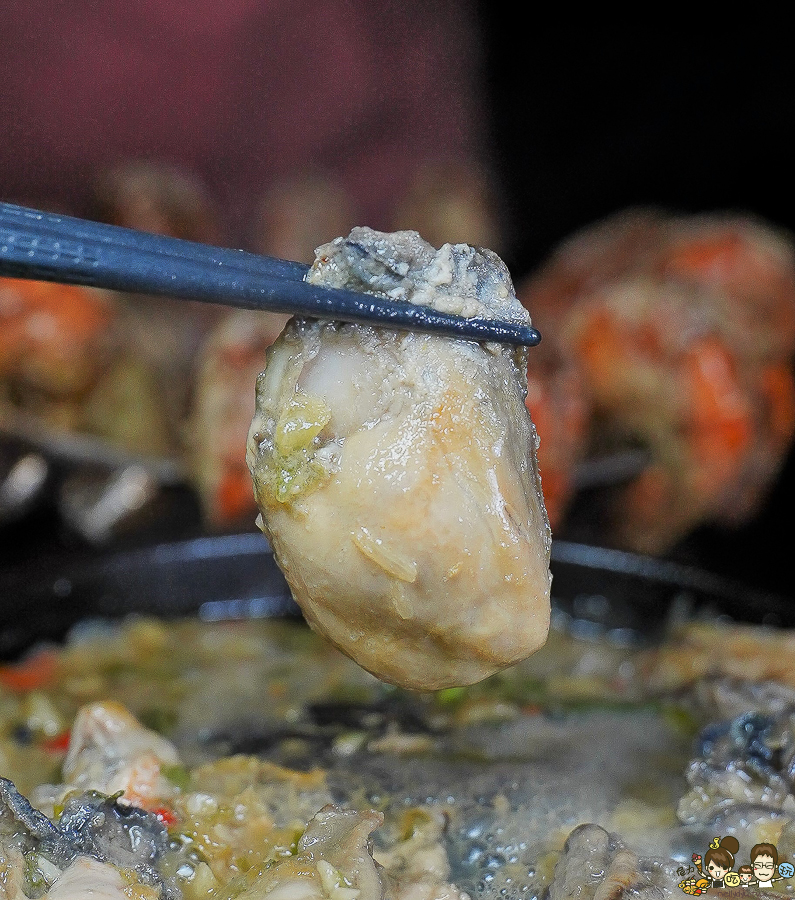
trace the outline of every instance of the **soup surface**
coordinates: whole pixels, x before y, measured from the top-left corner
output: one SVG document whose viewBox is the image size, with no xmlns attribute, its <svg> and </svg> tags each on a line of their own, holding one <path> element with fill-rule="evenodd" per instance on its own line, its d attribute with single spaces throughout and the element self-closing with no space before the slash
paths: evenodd
<svg viewBox="0 0 795 900">
<path fill-rule="evenodd" d="M 791 893 L 786 861 L 795 858 L 795 674 L 795 642 L 789 632 L 705 623 L 684 625 L 653 649 L 575 638 L 569 628 L 553 627 L 547 646 L 526 661 L 470 687 L 420 694 L 381 683 L 297 621 L 210 622 L 132 618 L 120 623 L 88 622 L 75 629 L 63 647 L 38 647 L 23 660 L 0 669 L 0 871 L 0 897 L 30 898 L 91 890 L 147 898 L 266 896 L 347 900 L 386 897 L 590 897 L 625 894 L 675 895 L 729 889 L 705 884 L 691 857 L 705 857 L 713 839 L 735 834 L 740 846 L 732 866 L 732 875 L 761 841 L 778 848 L 778 873 L 770 885 L 747 889 Z"/>
</svg>

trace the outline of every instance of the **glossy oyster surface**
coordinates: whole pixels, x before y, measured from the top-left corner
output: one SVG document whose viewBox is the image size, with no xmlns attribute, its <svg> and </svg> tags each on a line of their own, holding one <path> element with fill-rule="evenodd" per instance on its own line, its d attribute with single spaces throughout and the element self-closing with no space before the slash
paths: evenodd
<svg viewBox="0 0 795 900">
<path fill-rule="evenodd" d="M 257 407 L 250 431 L 247 454 L 264 532 L 308 622 L 366 669 L 388 682 L 423 691 L 473 683 L 528 656 L 545 642 L 549 624 L 550 534 L 536 461 L 537 436 L 526 408 L 526 350 L 352 324 L 292 319 L 267 354 L 267 365 L 257 382 Z M 467 316 L 477 315 L 529 323 L 529 316 L 515 296 L 508 270 L 494 253 L 462 244 L 435 249 L 413 232 L 384 233 L 360 228 L 320 248 L 308 278 L 312 282 L 363 291 Z"/>
</svg>

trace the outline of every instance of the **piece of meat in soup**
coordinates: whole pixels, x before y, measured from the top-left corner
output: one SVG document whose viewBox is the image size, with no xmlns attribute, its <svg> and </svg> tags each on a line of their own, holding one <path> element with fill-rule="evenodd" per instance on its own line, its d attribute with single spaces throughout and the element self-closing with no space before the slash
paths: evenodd
<svg viewBox="0 0 795 900">
<path fill-rule="evenodd" d="M 257 406 L 246 451 L 265 535 L 309 623 L 366 669 L 386 681 L 421 691 L 473 683 L 531 654 L 545 642 L 549 623 L 549 558 L 551 538 L 536 461 L 537 437 L 524 402 L 527 388 L 525 349 L 337 322 L 292 319 L 267 354 L 266 370 L 257 379 Z M 314 283 L 350 288 L 454 313 L 529 323 L 529 315 L 516 298 L 507 268 L 494 253 L 462 244 L 435 249 L 413 232 L 382 233 L 357 227 L 349 235 L 321 247 L 307 278 Z"/>
</svg>

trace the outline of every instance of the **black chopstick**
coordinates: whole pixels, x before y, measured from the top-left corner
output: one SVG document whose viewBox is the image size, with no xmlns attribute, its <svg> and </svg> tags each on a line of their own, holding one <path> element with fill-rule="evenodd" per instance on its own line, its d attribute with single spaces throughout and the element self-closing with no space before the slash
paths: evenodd
<svg viewBox="0 0 795 900">
<path fill-rule="evenodd" d="M 173 297 L 314 318 L 356 322 L 405 330 L 430 332 L 456 338 L 536 346 L 541 338 L 535 329 L 513 323 L 477 318 L 468 319 L 405 303 L 392 301 L 366 294 L 314 285 L 303 280 L 307 265 L 226 248 L 220 248 L 71 217 L 0 203 L 0 275 L 88 286 L 126 292 Z"/>
<path fill-rule="evenodd" d="M 267 276 L 279 276 L 295 280 L 303 279 L 310 266 L 297 262 L 277 259 L 235 249 L 218 247 L 55 213 L 31 209 L 0 201 L 0 228 L 18 233 L 18 242 L 27 235 L 30 239 L 37 235 L 74 241 L 83 241 L 108 247 L 124 247 L 169 257 L 177 257 L 218 266 L 238 268 L 251 273 L 260 271 Z"/>
</svg>

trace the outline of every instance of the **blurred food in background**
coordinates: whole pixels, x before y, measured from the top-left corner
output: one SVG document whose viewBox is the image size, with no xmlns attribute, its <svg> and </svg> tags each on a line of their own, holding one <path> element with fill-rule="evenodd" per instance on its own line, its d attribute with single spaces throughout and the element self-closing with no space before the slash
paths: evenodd
<svg viewBox="0 0 795 900">
<path fill-rule="evenodd" d="M 30 415 L 49 428 L 95 435 L 134 452 L 160 454 L 176 450 L 176 444 L 151 371 L 138 356 L 122 323 L 121 301 L 114 295 L 93 289 L 11 279 L 0 279 L 0 420 Z"/>
<path fill-rule="evenodd" d="M 147 471 L 145 502 L 157 498 L 156 481 L 182 479 L 197 493 L 205 529 L 251 528 L 257 512 L 243 448 L 254 411 L 254 380 L 263 367 L 265 350 L 277 337 L 288 317 L 159 297 L 121 294 L 6 278 L 0 293 L 0 423 L 7 439 L 33 438 L 37 450 L 67 461 L 74 470 L 59 489 L 58 502 L 69 523 L 93 542 L 110 540 L 122 520 L 140 509 L 119 499 L 120 468 L 145 461 Z M 93 181 L 92 218 L 115 225 L 197 241 L 225 243 L 218 206 L 205 182 L 174 165 L 148 160 L 132 160 L 101 171 Z M 312 166 L 275 180 L 262 195 L 249 229 L 253 250 L 282 258 L 312 262 L 316 247 L 335 235 L 348 233 L 357 220 L 356 204 L 338 177 Z M 439 242 L 462 240 L 465 233 L 489 240 L 497 237 L 496 208 L 481 167 L 470 161 L 454 166 L 420 164 L 390 217 L 431 229 Z M 440 176 L 433 203 L 421 200 L 431 172 Z M 103 510 L 101 528 L 96 522 L 99 509 L 117 508 L 119 522 Z M 76 435 L 96 441 L 74 445 Z"/>
<path fill-rule="evenodd" d="M 590 403 L 583 370 L 573 355 L 567 352 L 558 332 L 551 327 L 542 332 L 542 342 L 530 352 L 528 362 L 528 393 L 526 402 L 539 437 L 538 457 L 545 503 L 553 533 L 564 523 L 566 514 L 577 490 L 577 470 L 584 463 L 588 449 L 588 436 Z M 529 306 L 535 327 L 538 322 L 533 308 Z"/>
<path fill-rule="evenodd" d="M 157 387 L 157 399 L 162 415 L 170 422 L 171 442 L 158 451 L 165 454 L 180 453 L 184 442 L 182 431 L 192 403 L 192 383 L 197 353 L 228 311 L 212 304 L 141 295 L 119 294 L 119 330 L 139 363 Z M 94 180 L 92 188 L 92 217 L 99 221 L 128 228 L 211 244 L 223 244 L 225 237 L 217 202 L 203 181 L 177 165 L 145 160 L 131 160 L 101 171 Z"/>
<path fill-rule="evenodd" d="M 586 537 L 592 542 L 661 556 L 705 522 L 737 528 L 757 513 L 781 468 L 795 434 L 795 245 L 789 235 L 754 217 L 737 214 L 682 215 L 652 209 L 627 209 L 570 236 L 542 265 L 518 282 L 517 290 L 544 339 L 529 355 L 527 404 L 540 436 L 539 456 L 545 500 L 554 532 L 566 535 L 573 504 L 590 483 L 601 484 Z M 244 450 L 253 411 L 255 379 L 287 317 L 155 297 L 115 295 L 89 289 L 4 279 L 0 289 L 0 425 L 18 441 L 20 421 L 36 423 L 41 444 L 57 447 L 64 433 L 94 437 L 108 450 L 151 460 L 146 502 L 158 497 L 156 487 L 180 478 L 196 497 L 204 530 L 252 529 L 256 511 Z M 97 213 L 107 222 L 204 241 L 222 230 L 207 186 L 170 165 L 130 162 L 96 178 Z M 249 233 L 259 251 L 301 261 L 312 259 L 316 240 L 346 233 L 356 213 L 355 203 L 332 175 L 313 168 L 274 183 L 263 195 Z M 464 233 L 499 242 L 499 221 L 488 185 L 473 162 L 442 173 L 429 163 L 394 204 L 394 223 L 433 235 L 437 244 L 464 240 Z M 118 502 L 120 466 L 107 463 L 101 476 L 77 473 L 61 494 L 62 507 L 90 540 L 109 540 L 113 530 L 88 524 L 99 507 Z M 139 511 L 120 505 L 119 517 Z"/>
<path fill-rule="evenodd" d="M 255 409 L 255 388 L 257 376 L 264 369 L 265 351 L 276 340 L 288 318 L 282 315 L 238 310 L 225 317 L 206 342 L 198 358 L 186 453 L 192 480 L 198 492 L 206 525 L 213 529 L 250 525 L 257 515 L 251 476 L 245 461 L 245 449 Z"/>
<path fill-rule="evenodd" d="M 0 121 L 10 124 L 0 145 L 0 199 L 150 231 L 311 262 L 316 246 L 360 223 L 387 230 L 403 197 L 411 194 L 429 165 L 486 172 L 491 164 L 479 15 L 475 4 L 417 2 L 352 4 L 347 0 L 314 4 L 235 2 L 222 6 L 145 0 L 134 8 L 119 0 L 98 6 L 90 0 L 46 0 L 34 12 L 23 4 L 8 8 L 0 35 Z M 81 385 L 57 403 L 31 380 L 31 367 L 54 369 L 57 347 L 21 349 L 11 328 L 2 327 L 16 355 L 0 391 L 15 414 L 31 414 L 46 431 L 15 419 L 16 441 L 23 430 L 26 450 L 65 451 L 70 465 L 92 448 L 71 438 L 87 436 L 113 443 L 114 452 L 101 454 L 105 461 L 145 452 L 147 472 L 182 474 L 202 500 L 202 527 L 253 527 L 253 496 L 242 453 L 253 404 L 255 362 L 273 336 L 270 322 L 206 305 L 150 296 L 108 296 L 108 327 L 84 335 L 67 307 L 57 353 L 71 353 L 72 360 L 59 366 Z M 42 287 L 56 306 L 88 307 L 94 294 Z M 108 494 L 92 473 L 92 503 L 111 505 L 117 470 L 107 464 Z M 233 475 L 228 456 L 240 433 L 240 471 Z M 28 318 L 35 327 L 42 317 L 32 311 Z"/>
<path fill-rule="evenodd" d="M 10 399 L 15 395 L 41 409 L 55 421 L 60 418 L 69 421 L 73 416 L 69 401 L 85 394 L 94 386 L 110 354 L 110 325 L 115 315 L 111 296 L 84 288 L 2 278 L 0 282 L 0 371 L 4 384 L 4 392 Z"/>
<path fill-rule="evenodd" d="M 436 248 L 445 243 L 466 243 L 491 249 L 499 255 L 503 253 L 504 243 L 498 196 L 493 178 L 485 168 L 476 164 L 474 160 L 461 158 L 436 158 L 422 162 L 413 173 L 406 189 L 396 202 L 388 231 L 415 230 Z"/>
<path fill-rule="evenodd" d="M 315 249 L 327 241 L 330 235 L 347 234 L 360 220 L 355 202 L 342 183 L 330 173 L 310 168 L 276 180 L 264 193 L 254 216 L 252 246 L 255 252 L 279 258 L 311 264 L 314 259 Z"/>
<path fill-rule="evenodd" d="M 654 210 L 628 210 L 577 233 L 558 247 L 547 263 L 521 283 L 518 291 L 542 334 L 552 336 L 557 351 L 577 370 L 588 421 L 581 433 L 580 458 L 638 446 L 649 454 L 649 462 L 640 474 L 612 490 L 600 540 L 620 548 L 663 554 L 688 532 L 707 521 L 739 526 L 757 512 L 782 465 L 795 430 L 795 249 L 791 236 L 749 216 L 732 214 L 676 215 Z M 553 497 L 561 491 L 555 481 L 567 481 L 570 496 L 575 475 L 570 447 L 560 448 L 560 429 L 547 426 L 543 401 L 539 418 L 541 468 L 553 474 Z M 556 509 L 560 522 L 566 510 Z M 537 358 L 531 353 L 531 373 Z"/>
<path fill-rule="evenodd" d="M 135 160 L 118 164 L 102 172 L 95 180 L 90 204 L 91 218 L 118 226 L 195 241 L 213 244 L 221 243 L 223 239 L 218 213 L 205 184 L 178 166 L 147 160 Z"/>
<path fill-rule="evenodd" d="M 159 488 L 182 477 L 185 423 L 191 407 L 196 354 L 225 311 L 207 304 L 14 279 L 0 280 L 0 431 L 20 444 L 20 455 L 36 451 L 42 464 L 57 463 L 62 477 L 57 480 L 57 501 L 61 514 L 86 537 L 101 542 L 112 538 L 119 523 L 159 496 Z M 93 218 L 120 226 L 193 240 L 219 242 L 219 217 L 205 185 L 176 166 L 146 161 L 130 161 L 101 172 L 94 180 Z"/>
</svg>

